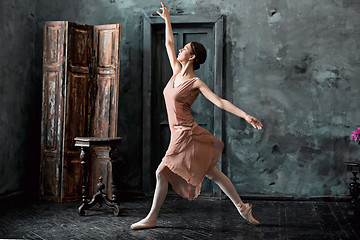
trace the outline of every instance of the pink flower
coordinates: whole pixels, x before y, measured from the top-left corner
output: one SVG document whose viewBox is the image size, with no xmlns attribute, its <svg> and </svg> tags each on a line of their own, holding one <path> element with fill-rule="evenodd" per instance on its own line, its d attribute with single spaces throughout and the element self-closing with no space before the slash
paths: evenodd
<svg viewBox="0 0 360 240">
<path fill-rule="evenodd" d="M 357 142 L 359 142 L 360 138 L 360 127 L 355 131 L 353 131 L 351 135 L 351 139 Z"/>
<path fill-rule="evenodd" d="M 355 139 L 358 134 L 354 131 L 353 131 L 351 135 L 351 139 Z"/>
<path fill-rule="evenodd" d="M 356 131 L 357 134 L 360 135 L 360 129 L 359 127 Z"/>
</svg>

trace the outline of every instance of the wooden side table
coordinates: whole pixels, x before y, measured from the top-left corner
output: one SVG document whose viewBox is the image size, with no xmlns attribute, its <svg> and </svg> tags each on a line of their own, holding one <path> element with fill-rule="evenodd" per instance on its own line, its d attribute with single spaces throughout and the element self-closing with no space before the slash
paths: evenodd
<svg viewBox="0 0 360 240">
<path fill-rule="evenodd" d="M 85 216 L 85 210 L 92 208 L 97 202 L 101 207 L 103 203 L 107 206 L 113 210 L 114 215 L 119 216 L 120 207 L 117 196 L 117 187 L 114 179 L 116 179 L 116 172 L 118 160 L 117 161 L 118 156 L 117 147 L 121 142 L 121 137 L 108 137 L 104 138 L 96 137 L 75 137 L 75 146 L 81 147 L 81 151 L 80 156 L 83 174 L 82 175 L 83 180 L 82 187 L 82 199 L 80 207 L 78 209 L 78 215 Z M 88 197 L 88 182 L 89 172 L 88 159 L 90 155 L 90 148 L 95 146 L 107 146 L 110 148 L 109 153 L 112 169 L 112 200 L 109 199 L 106 193 L 102 192 L 105 186 L 102 182 L 102 177 L 99 178 L 99 182 L 97 185 L 97 193 L 93 196 L 91 200 Z"/>
<path fill-rule="evenodd" d="M 351 179 L 354 181 L 350 183 L 349 182 L 349 186 L 350 194 L 352 198 L 352 203 L 355 205 L 357 203 L 360 192 L 360 184 L 356 181 L 360 179 L 355 176 L 359 173 L 360 173 L 360 161 L 356 162 L 345 162 L 347 166 L 347 170 L 351 172 L 352 172 L 353 176 Z"/>
</svg>

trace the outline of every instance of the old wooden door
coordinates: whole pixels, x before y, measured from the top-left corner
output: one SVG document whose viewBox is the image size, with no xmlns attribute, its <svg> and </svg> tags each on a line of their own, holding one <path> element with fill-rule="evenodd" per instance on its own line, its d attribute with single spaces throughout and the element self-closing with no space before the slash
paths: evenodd
<svg viewBox="0 0 360 240">
<path fill-rule="evenodd" d="M 155 39 L 153 47 L 155 51 L 153 60 L 154 78 L 153 90 L 154 94 L 153 111 L 153 139 L 154 147 L 152 168 L 151 171 L 154 172 L 164 156 L 170 141 L 170 132 L 163 94 L 162 93 L 164 88 L 172 75 L 172 71 L 170 66 L 165 47 L 164 25 L 158 25 L 155 31 Z M 175 43 L 175 52 L 177 53 L 183 46 L 192 41 L 198 42 L 203 44 L 207 51 L 207 59 L 205 63 L 201 65 L 200 69 L 194 73 L 207 84 L 212 91 L 214 88 L 213 80 L 214 66 L 214 42 L 213 28 L 209 27 L 199 26 L 194 27 L 181 24 L 175 24 L 173 28 Z M 201 126 L 207 129 L 208 131 L 213 132 L 214 105 L 201 95 L 199 96 L 191 107 L 191 112 L 196 122 Z M 206 178 L 202 186 L 202 191 L 213 191 L 209 182 Z"/>
<path fill-rule="evenodd" d="M 144 46 L 144 65 L 151 62 L 151 69 L 144 69 L 144 75 L 149 71 L 151 77 L 150 84 L 144 83 L 144 101 L 150 101 L 150 111 L 144 110 L 144 134 L 150 134 L 150 138 L 144 137 L 144 154 L 150 154 L 147 162 L 144 158 L 143 165 L 143 174 L 144 191 L 151 192 L 155 185 L 155 171 L 158 165 L 161 161 L 167 149 L 170 139 L 170 134 L 165 104 L 162 91 L 171 77 L 172 72 L 166 52 L 165 46 L 164 25 L 160 19 L 148 19 L 152 24 L 150 27 L 151 52 L 146 52 L 146 46 Z M 200 16 L 191 17 L 185 16 L 174 16 L 172 25 L 175 39 L 175 50 L 178 54 L 178 50 L 191 41 L 202 43 L 207 50 L 207 59 L 200 69 L 195 71 L 196 75 L 206 83 L 210 89 L 221 97 L 222 95 L 222 69 L 219 64 L 222 64 L 222 29 L 222 18 L 218 16 L 213 18 L 203 18 Z M 197 123 L 211 132 L 222 140 L 222 115 L 213 107 L 215 106 L 200 94 L 198 98 L 194 103 L 191 108 L 192 115 Z M 202 186 L 202 191 L 209 192 L 214 192 L 213 184 L 209 180 L 205 179 Z M 147 148 L 147 141 L 150 141 L 150 148 Z M 148 26 L 144 25 L 145 31 Z M 144 82 L 148 80 L 144 77 Z M 145 118 L 150 115 L 149 119 Z M 146 122 L 150 122 L 149 126 Z M 149 97 L 148 92 L 151 93 Z"/>
<path fill-rule="evenodd" d="M 120 35 L 121 29 L 120 24 L 110 24 L 108 25 L 100 25 L 94 27 L 94 79 L 91 91 L 92 101 L 88 103 L 91 108 L 91 119 L 90 136 L 99 137 L 117 137 L 117 124 L 118 106 L 120 63 Z M 112 171 L 109 155 L 109 151 L 107 147 L 95 147 L 92 157 L 90 183 L 91 188 L 89 192 L 91 196 L 97 191 L 96 187 L 99 177 L 102 177 L 106 188 L 104 191 L 111 197 Z"/>
<path fill-rule="evenodd" d="M 62 122 L 63 110 L 63 98 L 64 78 L 66 71 L 64 68 L 64 63 L 66 59 L 65 51 L 66 47 L 64 43 L 66 36 L 67 26 L 66 22 L 61 21 L 45 22 L 44 29 L 43 66 L 43 81 L 41 134 L 40 191 L 40 197 L 45 200 L 49 200 L 60 201 L 61 197 L 61 180 L 60 171 L 62 164 L 61 160 L 62 142 L 63 137 L 62 132 L 63 126 Z"/>
<path fill-rule="evenodd" d="M 66 90 L 64 93 L 65 101 L 64 124 L 64 140 L 63 144 L 64 148 L 64 152 L 62 173 L 62 197 L 61 201 L 69 201 L 78 200 L 81 196 L 81 162 L 79 156 L 80 152 L 79 148 L 74 146 L 74 138 L 78 136 L 86 136 L 88 133 L 88 109 L 87 107 L 89 86 L 91 82 L 91 72 L 92 58 L 93 26 L 69 22 L 68 24 L 67 75 L 65 80 Z"/>
</svg>

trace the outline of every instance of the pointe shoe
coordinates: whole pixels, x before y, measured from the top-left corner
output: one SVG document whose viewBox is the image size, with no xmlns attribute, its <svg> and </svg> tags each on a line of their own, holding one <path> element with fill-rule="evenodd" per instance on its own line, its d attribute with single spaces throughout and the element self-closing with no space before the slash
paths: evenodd
<svg viewBox="0 0 360 240">
<path fill-rule="evenodd" d="M 157 223 L 157 221 L 156 220 L 150 221 L 144 219 L 140 221 L 133 224 L 132 224 L 130 228 L 133 230 L 137 230 L 144 229 L 152 228 L 156 227 Z"/>
<path fill-rule="evenodd" d="M 259 221 L 255 219 L 252 215 L 252 204 L 247 203 L 242 205 L 238 204 L 236 206 L 240 214 L 244 219 L 248 221 L 254 225 L 259 225 L 260 223 Z"/>
</svg>

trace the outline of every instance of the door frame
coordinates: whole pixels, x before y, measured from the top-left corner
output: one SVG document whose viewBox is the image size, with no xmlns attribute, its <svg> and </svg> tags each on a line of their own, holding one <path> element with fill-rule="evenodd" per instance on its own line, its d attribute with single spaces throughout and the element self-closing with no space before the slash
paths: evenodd
<svg viewBox="0 0 360 240">
<path fill-rule="evenodd" d="M 142 131 L 143 135 L 142 148 L 142 189 L 145 194 L 149 194 L 154 190 L 151 181 L 151 176 L 155 175 L 155 172 L 150 172 L 152 160 L 152 152 L 151 145 L 152 133 L 151 129 L 152 123 L 152 89 L 153 83 L 152 62 L 153 52 L 151 48 L 154 34 L 153 28 L 155 25 L 164 24 L 164 20 L 159 16 L 152 15 L 150 16 L 144 16 L 143 37 L 143 120 Z M 214 53 L 215 51 L 214 72 L 214 93 L 222 98 L 224 93 L 223 84 L 223 41 L 224 37 L 223 26 L 224 24 L 223 15 L 172 15 L 171 20 L 172 24 L 209 24 L 213 29 L 215 44 Z M 223 140 L 223 129 L 224 115 L 222 110 L 218 108 L 214 108 L 214 135 L 221 140 Z M 216 186 L 213 190 L 214 195 L 220 196 L 222 191 Z M 221 158 L 218 164 L 218 168 L 222 171 L 222 160 Z"/>
</svg>

